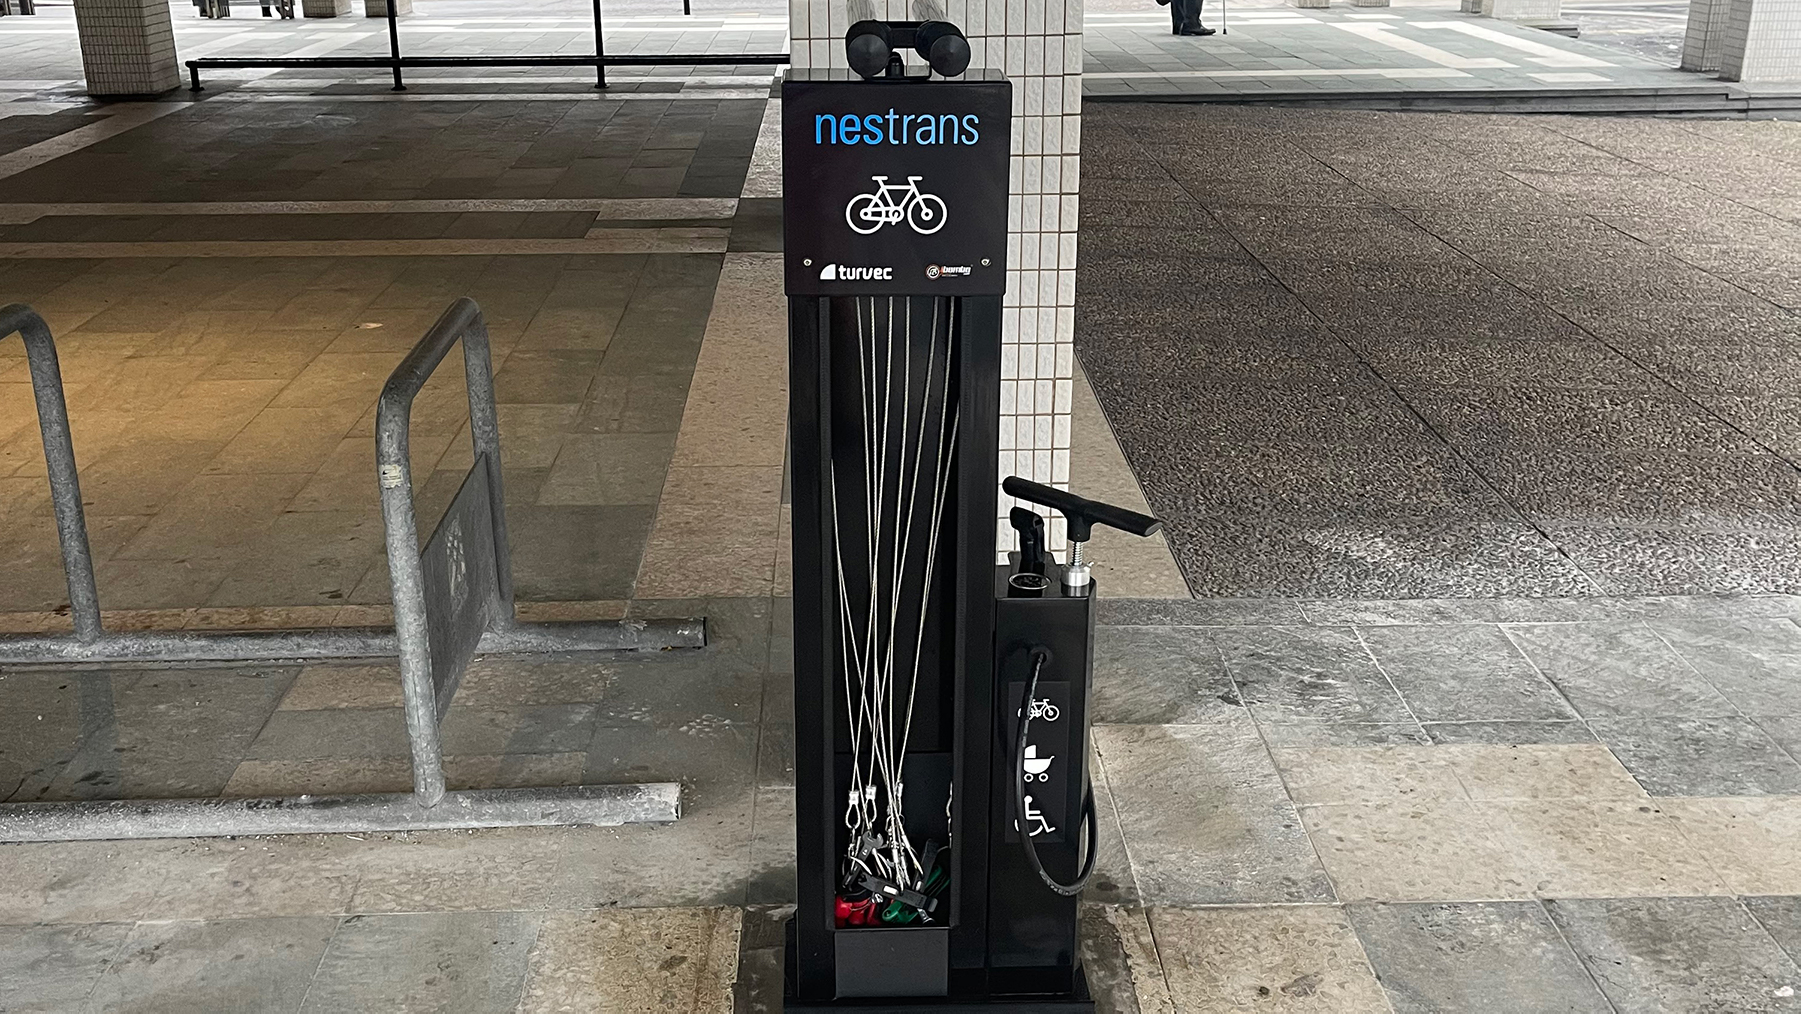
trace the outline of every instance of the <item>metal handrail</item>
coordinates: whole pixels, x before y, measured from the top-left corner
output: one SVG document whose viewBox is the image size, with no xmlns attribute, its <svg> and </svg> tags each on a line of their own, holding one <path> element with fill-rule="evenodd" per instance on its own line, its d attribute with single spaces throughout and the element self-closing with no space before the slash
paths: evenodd
<svg viewBox="0 0 1801 1014">
<path fill-rule="evenodd" d="M 516 626 L 502 483 L 501 452 L 488 332 L 479 306 L 467 296 L 456 300 L 395 368 L 384 387 L 377 405 L 377 464 L 392 588 L 392 602 L 410 736 L 413 742 L 415 791 L 422 805 L 433 806 L 445 793 L 437 725 L 442 708 L 434 684 L 429 646 L 424 569 L 417 528 L 410 465 L 410 417 L 412 402 L 454 345 L 462 343 L 474 460 L 486 465 L 501 612 L 491 620 L 505 629 Z"/>
<path fill-rule="evenodd" d="M 41 317 L 22 303 L 0 307 L 0 339 L 18 331 L 26 343 L 78 636 L 0 636 L 0 661 L 154 661 L 158 662 L 400 656 L 414 776 L 413 793 L 214 799 L 188 799 L 0 804 L 0 842 L 370 831 L 672 821 L 680 816 L 680 785 L 668 783 L 445 791 L 438 723 L 470 653 L 586 651 L 705 645 L 705 622 L 695 619 L 520 624 L 514 610 L 501 481 L 499 432 L 487 329 L 476 303 L 459 298 L 400 363 L 384 387 L 377 409 L 377 458 L 396 624 L 392 629 L 227 632 L 102 630 L 61 375 L 50 330 Z M 476 473 L 488 482 L 487 517 L 495 567 L 478 638 L 462 641 L 441 695 L 433 678 L 424 558 L 418 541 L 408 455 L 412 402 L 455 343 L 463 345 Z"/>
<path fill-rule="evenodd" d="M 396 6 L 389 0 L 384 11 L 390 50 L 389 57 L 296 57 L 202 58 L 185 61 L 190 74 L 192 91 L 201 91 L 200 72 L 202 68 L 310 67 L 327 68 L 387 67 L 393 72 L 393 91 L 406 91 L 402 72 L 404 67 L 507 66 L 593 66 L 596 72 L 596 88 L 606 89 L 606 66 L 717 65 L 786 64 L 791 61 L 788 53 L 726 54 L 646 54 L 608 55 L 605 51 L 601 0 L 592 0 L 595 53 L 579 55 L 527 55 L 503 57 L 446 56 L 432 57 L 406 57 L 401 55 Z M 684 0 L 684 14 L 690 14 L 688 1 Z"/>
<path fill-rule="evenodd" d="M 123 662 L 256 661 L 395 656 L 399 649 L 397 628 L 347 627 L 301 630 L 104 630 L 60 371 L 50 328 L 28 305 L 0 306 L 0 340 L 17 331 L 24 338 L 44 444 L 75 634 L 0 634 L 0 664 L 41 664 L 61 662 Z M 492 518 L 496 520 L 494 556 L 499 574 L 500 603 L 478 643 L 480 652 L 513 654 L 702 646 L 705 642 L 705 620 L 685 619 L 542 623 L 521 623 L 515 617 L 499 473 L 498 431 L 484 325 L 479 335 L 465 345 L 465 357 L 479 355 L 480 368 L 472 370 L 472 436 L 491 464 Z M 402 370 L 422 370 L 427 377 L 450 347 L 440 328 L 434 328 L 436 356 L 417 350 L 402 363 Z M 397 406 L 409 405 L 416 388 L 377 415 L 392 420 Z M 479 326 L 479 310 L 462 299 L 445 317 L 472 311 Z M 416 550 L 409 488 L 404 522 Z M 405 466 L 404 442 L 398 457 L 386 459 Z M 384 521 L 391 493 L 384 489 Z M 446 328 L 457 328 L 457 321 L 439 321 Z M 405 560 L 396 572 L 409 573 Z M 396 586 L 397 600 L 408 593 Z"/>
<path fill-rule="evenodd" d="M 0 341 L 17 332 L 24 342 L 37 410 L 77 641 L 88 644 L 101 638 L 102 628 L 95 576 L 58 356 L 52 334 L 42 317 L 23 303 L 0 307 Z"/>
</svg>

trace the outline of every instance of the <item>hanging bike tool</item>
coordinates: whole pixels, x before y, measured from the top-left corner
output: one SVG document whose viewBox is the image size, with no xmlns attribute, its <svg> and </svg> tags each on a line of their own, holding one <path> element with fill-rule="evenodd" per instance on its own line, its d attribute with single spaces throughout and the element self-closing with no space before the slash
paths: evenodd
<svg viewBox="0 0 1801 1014">
<path fill-rule="evenodd" d="M 783 82 L 785 288 L 789 296 L 796 718 L 797 910 L 789 929 L 786 1006 L 793 1010 L 954 1009 L 1007 1003 L 1014 1012 L 1092 1012 L 1075 945 L 1078 876 L 1094 833 L 1080 830 L 1087 791 L 1086 697 L 1093 587 L 1050 559 L 1043 517 L 1022 507 L 1010 515 L 1022 538 L 1021 561 L 996 583 L 1001 323 L 1006 274 L 1011 85 L 995 71 L 967 71 L 969 44 L 950 23 L 858 21 L 845 37 L 850 70 L 790 70 Z M 1154 528 L 1155 522 L 1030 484 L 1009 495 L 1063 511 L 1083 539 L 1094 522 Z"/>
</svg>

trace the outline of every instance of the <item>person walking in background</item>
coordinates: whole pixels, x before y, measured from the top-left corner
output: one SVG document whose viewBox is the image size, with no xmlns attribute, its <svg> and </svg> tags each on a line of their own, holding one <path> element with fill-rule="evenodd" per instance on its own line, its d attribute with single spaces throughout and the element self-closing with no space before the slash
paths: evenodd
<svg viewBox="0 0 1801 1014">
<path fill-rule="evenodd" d="M 1203 25 L 1200 18 L 1203 0 L 1156 0 L 1161 5 L 1169 6 L 1172 18 L 1172 34 L 1180 36 L 1206 36 L 1215 34 L 1215 30 Z"/>
</svg>

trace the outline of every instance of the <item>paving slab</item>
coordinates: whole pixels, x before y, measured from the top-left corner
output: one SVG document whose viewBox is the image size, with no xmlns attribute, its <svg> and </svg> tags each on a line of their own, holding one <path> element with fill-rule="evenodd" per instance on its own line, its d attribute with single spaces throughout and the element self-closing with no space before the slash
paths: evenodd
<svg viewBox="0 0 1801 1014">
<path fill-rule="evenodd" d="M 90 923 L 70 925 L 0 926 L 0 994 L 6 995 L 8 1004 L 22 1010 L 72 1009 L 89 999 L 97 981 L 113 961 L 133 927 L 128 923 Z"/>
<path fill-rule="evenodd" d="M 1801 893 L 1801 865 L 1792 846 L 1794 834 L 1801 833 L 1801 809 L 1791 797 L 1727 797 L 1659 800 L 1659 807 L 1675 819 L 1685 838 L 1701 851 L 1733 891 L 1742 895 Z"/>
<path fill-rule="evenodd" d="M 1096 726 L 1094 742 L 1105 766 L 1141 895 L 1148 904 L 1226 902 L 1329 901 L 1332 890 L 1264 747 L 1247 718 L 1227 725 L 1155 727 L 1135 726 Z"/>
<path fill-rule="evenodd" d="M 1514 721 L 1556 721 L 1576 718 L 1574 710 L 1498 627 L 1482 625 L 1442 626 L 1389 626 L 1358 628 L 1362 640 L 1416 717 L 1423 722 Z M 1454 672 L 1464 673 L 1463 679 L 1448 675 Z"/>
<path fill-rule="evenodd" d="M 1186 909 L 1154 908 L 1148 911 L 1170 995 L 1177 1009 L 1206 1009 L 1242 1007 L 1283 1011 L 1385 1012 L 1391 1009 L 1343 910 L 1335 906 L 1300 905 L 1276 907 Z"/>
<path fill-rule="evenodd" d="M 1529 901 L 1438 904 L 1359 904 L 1348 906 L 1348 915 L 1397 1014 L 1466 1010 L 1508 1012 L 1605 1012 L 1613 1010 L 1539 903 Z"/>
<path fill-rule="evenodd" d="M 1801 1008 L 1796 986 L 1801 985 L 1801 971 L 1735 898 L 1665 898 L 1659 899 L 1560 900 L 1545 905 L 1612 1004 L 1621 1009 L 1661 1008 L 1703 1010 L 1782 1011 Z"/>
<path fill-rule="evenodd" d="M 1090 703 L 1092 721 L 1110 724 L 1200 724 L 1213 717 L 1243 710 L 1243 705 L 1217 648 L 1204 632 L 1193 628 L 1160 627 L 1097 626 L 1095 641 L 1096 665 Z"/>
<path fill-rule="evenodd" d="M 1705 717 L 1734 714 L 1730 702 L 1700 676 L 1645 624 L 1616 622 L 1510 626 L 1507 633 L 1541 672 L 1560 688 L 1577 712 L 1587 718 L 1687 715 Z"/>
<path fill-rule="evenodd" d="M 1400 721 L 1412 718 L 1404 703 L 1353 629 L 1320 627 L 1269 627 L 1224 629 L 1213 636 L 1245 703 L 1264 721 L 1300 720 L 1338 723 Z"/>
<path fill-rule="evenodd" d="M 309 1012 L 371 1007 L 391 1009 L 454 1009 L 470 1011 L 511 1011 L 519 1001 L 529 954 L 543 918 L 537 914 L 476 912 L 375 915 L 347 918 L 332 937 L 300 1009 Z"/>
<path fill-rule="evenodd" d="M 1650 793 L 1661 796 L 1793 795 L 1801 792 L 1801 765 L 1749 718 L 1597 719 L 1590 723 L 1595 732 Z"/>
<path fill-rule="evenodd" d="M 736 976 L 741 916 L 739 909 L 641 909 L 549 912 L 544 916 L 529 956 L 529 967 L 519 1011 L 559 1011 L 585 1008 L 625 1011 L 690 1011 L 699 1014 L 724 1014 L 732 1010 L 732 984 Z"/>
<path fill-rule="evenodd" d="M 341 921 L 334 916 L 162 922 L 143 922 L 133 929 L 116 956 L 100 976 L 88 1001 L 94 1008 L 174 1012 L 222 1008 L 269 1010 L 295 1007 L 306 991 Z"/>
</svg>

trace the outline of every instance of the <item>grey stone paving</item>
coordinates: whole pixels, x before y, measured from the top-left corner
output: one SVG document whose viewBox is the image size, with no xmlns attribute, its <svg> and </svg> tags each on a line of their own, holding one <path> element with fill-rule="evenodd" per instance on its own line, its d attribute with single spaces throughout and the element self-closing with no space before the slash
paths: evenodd
<svg viewBox="0 0 1801 1014">
<path fill-rule="evenodd" d="M 1088 112 L 1077 351 L 1196 595 L 1239 596 L 1601 595 L 1793 590 L 1801 492 L 1792 413 L 1784 412 L 1801 330 L 1801 209 L 1794 126 L 1623 119 L 1525 118 L 1098 104 Z"/>
<path fill-rule="evenodd" d="M 1753 730 L 1762 698 L 1801 679 L 1783 666 L 1801 640 L 1801 598 L 1771 596 L 1597 600 L 1234 601 L 1111 600 L 1103 603 L 1093 707 L 1102 850 L 1083 933 L 1105 1011 L 1203 1010 L 1262 1002 L 1292 1010 L 1391 1011 L 1791 1010 L 1801 983 L 1800 789 L 1773 776 L 1795 747 L 1768 745 L 1748 764 L 1741 741 L 1707 729 Z M 476 663 L 444 724 L 451 782 L 473 786 L 676 778 L 685 785 L 684 817 L 675 826 L 0 847 L 0 987 L 29 1007 L 207 1009 L 227 995 L 254 1011 L 423 1006 L 475 1011 L 580 1007 L 701 1011 L 768 1009 L 779 986 L 780 923 L 792 901 L 792 705 L 786 598 L 638 603 L 644 614 L 707 614 L 714 642 L 702 651 Z M 0 774 L 11 800 L 405 789 L 395 668 L 381 662 L 170 673 L 157 670 L 9 671 L 0 677 Z M 1689 701 L 1713 690 L 1707 718 L 1617 719 L 1607 699 L 1568 692 L 1637 678 L 1673 687 L 1680 671 Z M 1764 671 L 1754 687 L 1720 674 Z"/>
</svg>

